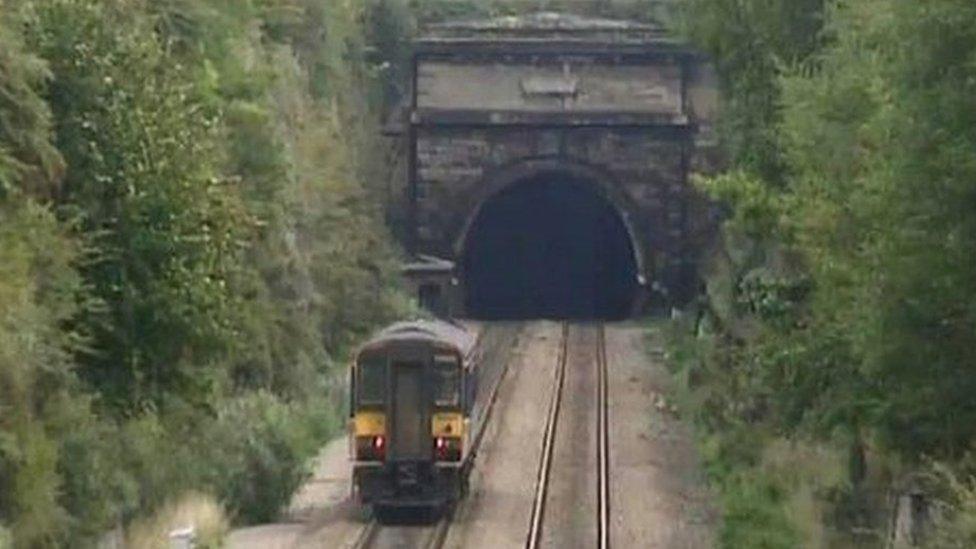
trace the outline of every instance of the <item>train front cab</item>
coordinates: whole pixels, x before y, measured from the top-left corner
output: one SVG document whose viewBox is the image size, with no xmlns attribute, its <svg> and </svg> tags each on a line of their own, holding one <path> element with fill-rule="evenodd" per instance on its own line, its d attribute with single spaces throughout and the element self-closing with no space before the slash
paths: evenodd
<svg viewBox="0 0 976 549">
<path fill-rule="evenodd" d="M 459 499 L 466 484 L 467 412 L 471 381 L 464 359 L 456 348 L 423 341 L 394 341 L 386 344 L 363 349 L 352 369 L 351 444 L 355 460 L 353 478 L 361 502 L 379 508 L 442 507 Z"/>
</svg>

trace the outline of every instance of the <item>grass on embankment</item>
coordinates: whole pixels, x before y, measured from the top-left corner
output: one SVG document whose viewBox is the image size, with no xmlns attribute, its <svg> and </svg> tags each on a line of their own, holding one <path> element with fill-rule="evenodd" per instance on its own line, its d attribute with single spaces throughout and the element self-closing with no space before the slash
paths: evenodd
<svg viewBox="0 0 976 549">
<path fill-rule="evenodd" d="M 172 532 L 183 529 L 192 529 L 194 533 L 194 547 L 201 549 L 215 549 L 223 546 L 230 527 L 230 521 L 224 509 L 213 497 L 196 493 L 189 493 L 175 501 L 165 505 L 151 517 L 134 521 L 126 536 L 126 546 L 136 549 L 166 549 L 171 547 L 169 537 Z"/>
<path fill-rule="evenodd" d="M 728 409 L 727 389 L 734 384 L 732 366 L 717 367 L 708 365 L 709 337 L 694 334 L 682 319 L 654 322 L 648 336 L 658 348 L 663 341 L 667 366 L 675 380 L 670 397 L 681 413 L 693 426 L 697 445 L 710 486 L 716 496 L 723 519 L 718 535 L 718 545 L 723 548 L 792 549 L 803 547 L 882 547 L 881 532 L 855 526 L 861 523 L 871 523 L 869 499 L 881 494 L 869 487 L 883 484 L 880 479 L 865 479 L 856 495 L 851 486 L 847 451 L 827 443 L 783 437 L 765 427 L 761 421 L 750 422 L 743 410 Z"/>
</svg>

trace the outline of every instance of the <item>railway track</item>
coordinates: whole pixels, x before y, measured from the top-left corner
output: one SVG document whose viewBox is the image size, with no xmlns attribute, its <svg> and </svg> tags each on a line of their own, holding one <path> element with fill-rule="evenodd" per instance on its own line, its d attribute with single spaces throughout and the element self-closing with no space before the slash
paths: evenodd
<svg viewBox="0 0 976 549">
<path fill-rule="evenodd" d="M 432 526 L 386 526 L 379 524 L 376 520 L 372 520 L 361 530 L 359 535 L 352 545 L 352 549 L 359 549 L 398 548 L 405 547 L 423 549 L 439 549 L 445 544 L 451 521 L 451 517 L 448 513 Z"/>
<path fill-rule="evenodd" d="M 596 370 L 596 389 L 594 397 L 597 410 L 595 432 L 596 454 L 596 516 L 594 520 L 597 544 L 600 549 L 609 549 L 611 525 L 610 521 L 609 414 L 608 397 L 609 393 L 606 348 L 605 329 L 602 324 L 596 327 L 596 344 L 594 366 Z M 570 334 L 569 325 L 564 323 L 552 392 L 547 415 L 542 449 L 528 534 L 525 545 L 526 549 L 536 549 L 541 547 L 545 525 L 546 510 L 557 428 L 559 421 L 566 375 Z"/>
</svg>

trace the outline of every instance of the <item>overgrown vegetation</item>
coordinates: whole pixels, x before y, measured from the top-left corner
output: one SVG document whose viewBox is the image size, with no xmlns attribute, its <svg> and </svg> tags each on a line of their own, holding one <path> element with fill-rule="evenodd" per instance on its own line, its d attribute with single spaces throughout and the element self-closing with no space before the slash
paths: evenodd
<svg viewBox="0 0 976 549">
<path fill-rule="evenodd" d="M 172 532 L 192 528 L 194 535 L 194 546 L 203 549 L 217 549 L 224 546 L 229 527 L 228 521 L 220 504 L 209 496 L 191 493 L 163 506 L 151 517 L 135 521 L 130 527 L 126 541 L 126 547 L 145 549 L 166 549 L 172 546 L 169 537 Z"/>
<path fill-rule="evenodd" d="M 406 309 L 394 282 L 395 253 L 382 225 L 382 161 L 378 127 L 384 76 L 367 40 L 368 7 L 352 0 L 162 0 L 0 0 L 0 521 L 19 547 L 88 545 L 111 529 L 174 504 L 186 492 L 203 491 L 217 498 L 237 522 L 272 519 L 304 477 L 307 460 L 338 427 L 339 388 L 337 369 L 351 345 L 369 329 Z"/>
<path fill-rule="evenodd" d="M 976 437 L 973 405 L 976 320 L 975 250 L 976 124 L 976 5 L 966 0 L 767 1 L 691 0 L 684 15 L 689 36 L 715 57 L 725 96 L 722 132 L 731 161 L 730 172 L 699 182 L 704 190 L 730 207 L 730 214 L 708 267 L 708 293 L 675 333 L 673 355 L 702 437 L 711 475 L 723 496 L 726 512 L 723 541 L 726 547 L 878 546 L 888 534 L 889 503 L 914 475 L 930 470 L 933 460 L 965 480 L 972 471 L 971 449 Z M 927 494 L 954 504 L 943 514 L 949 539 L 972 539 L 972 492 L 969 480 L 928 483 Z M 791 459 L 785 471 L 774 466 L 784 449 L 802 456 L 813 453 L 830 459 Z"/>
</svg>

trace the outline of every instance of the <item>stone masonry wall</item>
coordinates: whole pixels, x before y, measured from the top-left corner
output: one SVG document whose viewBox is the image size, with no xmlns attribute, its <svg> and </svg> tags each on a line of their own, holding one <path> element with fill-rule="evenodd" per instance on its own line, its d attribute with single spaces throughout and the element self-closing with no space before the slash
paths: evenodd
<svg viewBox="0 0 976 549">
<path fill-rule="evenodd" d="M 561 128 L 483 127 L 466 128 L 436 127 L 417 130 L 417 234 L 421 248 L 444 257 L 453 257 L 455 245 L 470 215 L 472 198 L 484 194 L 481 186 L 493 172 L 529 159 L 553 158 L 590 166 L 610 176 L 604 184 L 613 185 L 624 199 L 638 240 L 653 272 L 643 273 L 650 279 L 672 279 L 680 276 L 694 253 L 687 245 L 689 225 L 687 215 L 691 191 L 687 182 L 686 168 L 690 160 L 691 141 L 683 131 L 646 128 Z"/>
</svg>

